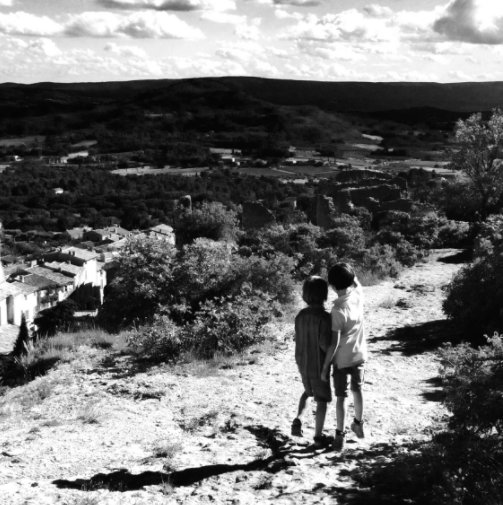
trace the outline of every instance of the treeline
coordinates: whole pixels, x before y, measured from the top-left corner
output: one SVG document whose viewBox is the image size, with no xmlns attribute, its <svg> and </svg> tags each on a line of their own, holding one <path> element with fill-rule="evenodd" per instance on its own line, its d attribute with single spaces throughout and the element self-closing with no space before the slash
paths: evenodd
<svg viewBox="0 0 503 505">
<path fill-rule="evenodd" d="M 76 226 L 88 225 L 96 228 L 112 224 L 119 224 L 128 229 L 141 229 L 163 222 L 171 222 L 174 215 L 174 200 L 189 193 L 194 203 L 204 201 L 219 201 L 230 206 L 235 206 L 247 200 L 268 199 L 275 197 L 280 200 L 289 196 L 297 196 L 305 193 L 306 189 L 293 184 L 284 184 L 273 178 L 247 176 L 224 170 L 191 177 L 169 175 L 117 176 L 107 171 L 73 166 L 58 168 L 25 165 L 4 171 L 0 180 L 0 219 L 6 229 L 61 231 Z M 54 188 L 63 188 L 63 194 L 55 195 Z"/>
</svg>

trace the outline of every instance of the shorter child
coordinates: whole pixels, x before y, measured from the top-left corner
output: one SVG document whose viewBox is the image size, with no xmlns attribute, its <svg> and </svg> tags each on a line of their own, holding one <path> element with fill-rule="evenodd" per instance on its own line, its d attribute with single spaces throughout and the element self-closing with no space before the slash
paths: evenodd
<svg viewBox="0 0 503 505">
<path fill-rule="evenodd" d="M 328 349 L 322 371 L 322 378 L 327 381 L 331 362 L 334 366 L 334 387 L 337 399 L 336 406 L 337 427 L 334 444 L 334 450 L 343 450 L 345 441 L 345 426 L 347 409 L 348 383 L 351 382 L 351 389 L 353 394 L 355 415 L 350 428 L 358 438 L 364 438 L 363 405 L 362 387 L 364 378 L 364 364 L 367 359 L 367 349 L 363 308 L 363 290 L 355 275 L 353 268 L 348 263 L 339 263 L 330 269 L 328 276 L 328 281 L 337 294 L 331 313 L 332 325 L 332 343 Z"/>
<path fill-rule="evenodd" d="M 329 446 L 331 438 L 323 435 L 323 430 L 327 407 L 327 403 L 331 401 L 331 393 L 330 384 L 321 380 L 321 373 L 327 350 L 331 342 L 331 319 L 329 314 L 324 308 L 324 303 L 327 299 L 328 293 L 328 283 L 320 277 L 313 276 L 304 281 L 302 297 L 308 306 L 300 311 L 295 319 L 295 359 L 302 378 L 304 389 L 299 401 L 298 413 L 292 424 L 291 433 L 295 436 L 302 436 L 302 427 L 301 418 L 304 412 L 308 397 L 313 397 L 317 405 L 316 409 L 314 442 L 317 447 Z"/>
</svg>

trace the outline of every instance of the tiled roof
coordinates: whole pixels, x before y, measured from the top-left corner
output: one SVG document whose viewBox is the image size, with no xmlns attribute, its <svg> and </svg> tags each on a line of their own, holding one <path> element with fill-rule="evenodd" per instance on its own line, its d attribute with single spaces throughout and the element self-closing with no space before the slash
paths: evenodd
<svg viewBox="0 0 503 505">
<path fill-rule="evenodd" d="M 57 287 L 57 283 L 47 278 L 37 274 L 31 273 L 30 274 L 23 276 L 23 283 L 29 286 L 35 287 L 39 289 L 44 289 L 53 288 Z"/>
<path fill-rule="evenodd" d="M 157 233 L 168 234 L 172 234 L 174 229 L 170 226 L 165 224 L 160 224 L 153 227 L 149 228 L 150 231 Z"/>
<path fill-rule="evenodd" d="M 66 247 L 61 250 L 61 252 L 82 260 L 87 261 L 97 258 L 97 253 L 76 247 Z"/>
<path fill-rule="evenodd" d="M 37 266 L 28 269 L 29 272 L 45 277 L 53 281 L 62 286 L 69 285 L 73 283 L 73 279 L 67 275 L 55 271 L 43 266 Z"/>
<path fill-rule="evenodd" d="M 26 295 L 31 294 L 37 292 L 39 288 L 36 286 L 24 283 L 24 282 L 15 281 L 11 283 L 11 284 L 22 293 Z"/>
<path fill-rule="evenodd" d="M 48 268 L 57 272 L 63 272 L 69 275 L 74 276 L 78 275 L 82 271 L 82 267 L 81 267 L 67 263 L 52 261 L 53 262 L 48 262 L 43 265 Z"/>
</svg>

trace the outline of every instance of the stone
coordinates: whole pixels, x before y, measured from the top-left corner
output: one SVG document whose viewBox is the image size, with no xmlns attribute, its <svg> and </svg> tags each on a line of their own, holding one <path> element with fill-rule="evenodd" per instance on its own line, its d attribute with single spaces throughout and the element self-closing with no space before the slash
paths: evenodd
<svg viewBox="0 0 503 505">
<path fill-rule="evenodd" d="M 246 229 L 254 228 L 255 229 L 261 228 L 274 223 L 275 221 L 275 215 L 260 202 L 246 202 L 243 204 L 242 219 L 242 226 Z"/>
</svg>

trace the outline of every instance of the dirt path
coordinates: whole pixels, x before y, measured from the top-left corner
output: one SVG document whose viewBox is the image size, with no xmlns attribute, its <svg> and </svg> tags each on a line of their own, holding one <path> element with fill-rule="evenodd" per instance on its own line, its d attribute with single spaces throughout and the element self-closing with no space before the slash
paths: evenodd
<svg viewBox="0 0 503 505">
<path fill-rule="evenodd" d="M 442 289 L 461 265 L 437 261 L 455 251 L 443 251 L 432 254 L 427 263 L 406 270 L 398 280 L 365 289 L 371 355 L 366 378 L 366 414 L 370 435 L 363 444 L 348 434 L 347 450 L 342 454 L 312 449 L 313 417 L 305 420 L 305 439 L 293 440 L 289 437 L 290 425 L 302 387 L 293 360 L 292 324 L 284 325 L 269 352 L 250 352 L 237 359 L 216 361 L 212 366 L 194 363 L 170 368 L 165 366 L 139 371 L 125 358 L 100 360 L 102 351 L 83 351 L 79 360 L 12 392 L 0 405 L 0 504 L 73 504 L 77 505 L 120 504 L 252 504 L 261 503 L 290 504 L 340 503 L 343 492 L 355 489 L 349 472 L 364 458 L 387 459 L 385 448 L 428 436 L 428 431 L 445 413 L 438 399 L 438 364 L 433 349 L 445 335 L 441 305 Z M 326 431 L 334 429 L 335 407 L 331 404 L 327 417 Z"/>
</svg>

